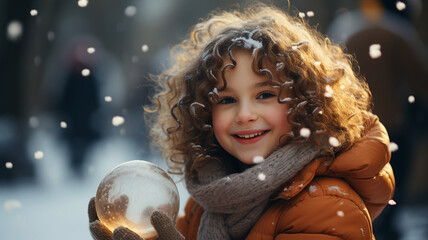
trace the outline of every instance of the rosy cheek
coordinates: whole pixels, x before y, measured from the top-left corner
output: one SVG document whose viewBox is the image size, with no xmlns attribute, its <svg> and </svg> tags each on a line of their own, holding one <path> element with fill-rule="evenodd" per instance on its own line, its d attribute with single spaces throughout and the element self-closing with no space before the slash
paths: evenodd
<svg viewBox="0 0 428 240">
<path fill-rule="evenodd" d="M 273 112 L 277 113 L 273 116 L 272 117 L 272 123 L 273 121 L 275 126 L 276 125 L 280 130 L 281 128 L 281 132 L 286 133 L 290 130 L 291 130 L 291 126 L 287 118 L 288 107 L 286 106 L 281 106 L 281 107 L 271 112 Z"/>
<path fill-rule="evenodd" d="M 221 114 L 213 114 L 212 121 L 213 121 L 213 125 L 214 133 L 217 139 L 219 140 L 219 137 L 220 139 L 222 133 L 225 132 L 225 121 L 222 119 Z"/>
</svg>

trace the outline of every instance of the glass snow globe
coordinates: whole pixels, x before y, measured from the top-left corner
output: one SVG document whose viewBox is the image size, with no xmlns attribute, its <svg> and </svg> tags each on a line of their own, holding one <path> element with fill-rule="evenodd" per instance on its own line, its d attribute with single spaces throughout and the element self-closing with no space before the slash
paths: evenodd
<svg viewBox="0 0 428 240">
<path fill-rule="evenodd" d="M 173 180 L 165 171 L 155 164 L 145 161 L 139 160 L 135 160 L 120 164 L 113 169 L 102 179 L 97 190 L 95 201 L 95 205 L 98 217 L 103 224 L 112 231 L 119 226 L 124 226 L 132 230 L 145 239 L 152 239 L 157 237 L 157 234 L 150 222 L 150 217 L 154 210 L 160 210 L 167 214 L 175 222 L 179 208 L 179 197 L 178 190 Z"/>
</svg>

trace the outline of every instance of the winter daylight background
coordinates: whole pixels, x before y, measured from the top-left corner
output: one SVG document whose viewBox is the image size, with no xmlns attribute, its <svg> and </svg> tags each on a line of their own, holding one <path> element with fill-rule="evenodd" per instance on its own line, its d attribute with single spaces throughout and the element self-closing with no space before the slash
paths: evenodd
<svg viewBox="0 0 428 240">
<path fill-rule="evenodd" d="M 144 124 L 142 107 L 147 103 L 153 84 L 146 79 L 149 74 L 158 74 L 167 63 L 169 49 L 184 38 L 192 25 L 215 9 L 228 9 L 247 5 L 247 1 L 218 0 L 22 0 L 1 0 L 0 6 L 0 240 L 45 239 L 91 239 L 88 228 L 87 205 L 90 198 L 95 195 L 98 184 L 106 173 L 119 163 L 136 159 L 151 161 L 165 168 L 159 152 L 149 148 L 148 130 Z M 396 195 L 379 218 L 373 222 L 377 239 L 428 239 L 428 116 L 428 53 L 428 2 L 423 0 L 394 1 L 390 0 L 344 0 L 292 1 L 289 9 L 286 1 L 272 1 L 275 5 L 303 18 L 320 31 L 346 47 L 350 53 L 356 56 L 361 66 L 360 72 L 368 81 L 373 93 L 375 111 L 389 130 L 393 149 L 391 162 L 396 174 L 397 182 Z M 188 195 L 182 183 L 178 183 L 181 196 L 181 212 Z"/>
</svg>

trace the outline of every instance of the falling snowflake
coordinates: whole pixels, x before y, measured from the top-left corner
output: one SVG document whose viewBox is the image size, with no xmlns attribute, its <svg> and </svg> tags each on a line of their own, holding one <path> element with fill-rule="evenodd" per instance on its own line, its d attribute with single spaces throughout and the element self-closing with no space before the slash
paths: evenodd
<svg viewBox="0 0 428 240">
<path fill-rule="evenodd" d="M 345 85 L 340 85 L 340 89 L 343 89 L 341 90 L 345 89 Z"/>
<path fill-rule="evenodd" d="M 110 96 L 105 96 L 104 98 L 105 102 L 111 102 L 112 101 L 112 97 Z"/>
<path fill-rule="evenodd" d="M 414 103 L 415 101 L 415 97 L 412 95 L 411 94 L 408 98 L 408 102 L 410 103 Z"/>
<path fill-rule="evenodd" d="M 118 126 L 122 125 L 125 121 L 124 117 L 120 116 L 115 116 L 112 118 L 112 122 L 113 126 Z"/>
<path fill-rule="evenodd" d="M 34 154 L 34 158 L 37 159 L 42 159 L 44 156 L 44 152 L 39 150 L 38 152 L 37 150 Z"/>
<path fill-rule="evenodd" d="M 30 12 L 31 17 L 32 16 L 34 16 L 38 15 L 38 11 L 36 9 L 32 9 Z"/>
<path fill-rule="evenodd" d="M 344 212 L 339 210 L 338 212 L 337 210 L 337 215 L 340 217 L 344 217 Z"/>
<path fill-rule="evenodd" d="M 392 206 L 396 205 L 396 202 L 392 199 L 388 201 L 388 204 Z"/>
<path fill-rule="evenodd" d="M 302 128 L 301 130 L 300 128 L 300 135 L 306 138 L 307 138 L 309 137 L 311 133 L 310 129 L 306 128 Z"/>
<path fill-rule="evenodd" d="M 61 121 L 60 123 L 60 127 L 64 129 L 67 128 L 67 123 L 65 121 Z"/>
<path fill-rule="evenodd" d="M 22 34 L 23 30 L 23 28 L 22 23 L 16 20 L 9 22 L 7 29 L 7 36 L 9 40 L 14 41 L 20 38 Z"/>
<path fill-rule="evenodd" d="M 86 7 L 88 4 L 88 0 L 78 0 L 78 6 L 84 8 L 82 7 Z"/>
<path fill-rule="evenodd" d="M 144 44 L 144 46 L 143 44 L 141 48 L 142 52 L 146 52 L 150 49 L 149 48 L 147 44 Z"/>
<path fill-rule="evenodd" d="M 130 17 L 131 17 L 135 16 L 137 12 L 137 8 L 136 7 L 131 5 L 131 6 L 126 7 L 124 11 L 125 15 L 125 16 Z"/>
<path fill-rule="evenodd" d="M 89 47 L 88 49 L 87 47 L 87 51 L 90 55 L 91 54 L 95 53 L 95 48 L 93 47 Z"/>
<path fill-rule="evenodd" d="M 371 44 L 369 48 L 369 54 L 372 59 L 376 59 L 380 57 L 381 57 L 382 53 L 381 52 L 381 48 L 380 44 Z"/>
<path fill-rule="evenodd" d="M 6 162 L 5 165 L 6 168 L 9 169 L 13 168 L 13 163 L 11 162 Z"/>
<path fill-rule="evenodd" d="M 305 17 L 305 13 L 303 12 L 299 12 L 298 14 L 300 18 L 304 18 Z"/>
<path fill-rule="evenodd" d="M 396 4 L 396 8 L 400 11 L 404 10 L 406 7 L 405 3 L 401 1 L 397 1 Z"/>
<path fill-rule="evenodd" d="M 392 142 L 390 142 L 388 146 L 388 148 L 390 152 L 394 152 L 398 150 L 398 145 L 396 143 Z"/>
<path fill-rule="evenodd" d="M 334 92 L 333 91 L 333 90 L 330 85 L 326 85 L 325 89 L 326 91 L 324 95 L 324 96 L 329 98 L 332 97 Z"/>
<path fill-rule="evenodd" d="M 266 179 L 266 175 L 264 173 L 260 173 L 258 174 L 258 178 L 260 181 L 264 181 Z"/>
<path fill-rule="evenodd" d="M 314 12 L 312 11 L 307 11 L 306 15 L 309 17 L 313 17 L 314 16 Z"/>
<path fill-rule="evenodd" d="M 90 75 L 90 70 L 86 68 L 81 71 L 82 76 L 86 77 Z"/>
<path fill-rule="evenodd" d="M 4 203 L 4 209 L 7 211 L 11 211 L 15 209 L 21 208 L 22 206 L 21 202 L 17 200 L 9 200 Z"/>
<path fill-rule="evenodd" d="M 340 145 L 338 139 L 334 137 L 330 137 L 329 140 L 329 144 L 334 147 L 338 147 Z"/>
<path fill-rule="evenodd" d="M 254 157 L 253 158 L 253 163 L 256 164 L 264 162 L 265 158 L 264 160 L 264 157 L 260 156 L 256 156 Z"/>
<path fill-rule="evenodd" d="M 321 65 L 321 62 L 320 61 L 316 61 L 315 60 L 314 65 L 319 66 Z"/>
</svg>

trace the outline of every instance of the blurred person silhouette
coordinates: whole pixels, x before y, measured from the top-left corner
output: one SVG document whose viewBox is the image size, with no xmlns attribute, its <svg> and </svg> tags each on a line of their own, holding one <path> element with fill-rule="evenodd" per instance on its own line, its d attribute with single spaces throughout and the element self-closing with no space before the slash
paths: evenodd
<svg viewBox="0 0 428 240">
<path fill-rule="evenodd" d="M 78 178 L 82 176 L 82 167 L 86 157 L 86 154 L 92 143 L 99 138 L 99 132 L 97 131 L 96 112 L 99 107 L 99 87 L 94 72 L 97 61 L 95 55 L 88 52 L 88 48 L 93 47 L 97 42 L 93 37 L 85 36 L 78 36 L 70 42 L 67 48 L 65 63 L 66 63 L 66 74 L 64 87 L 59 104 L 59 113 L 66 126 L 63 126 L 64 130 L 64 137 L 69 146 L 71 168 Z"/>
<path fill-rule="evenodd" d="M 374 222 L 374 228 L 377 239 L 409 239 L 410 234 L 416 239 L 428 239 L 428 214 L 421 209 L 427 209 L 428 203 L 428 187 L 423 183 L 428 181 L 425 173 L 420 173 L 426 169 L 427 161 L 425 151 L 428 141 L 427 127 L 428 117 L 428 52 L 411 22 L 417 17 L 417 9 L 421 9 L 422 1 L 360 0 L 359 9 L 339 15 L 332 23 L 329 28 L 328 35 L 337 42 L 345 44 L 349 54 L 355 55 L 360 67 L 359 71 L 367 81 L 372 91 L 374 105 L 373 112 L 378 115 L 389 131 L 391 142 L 395 142 L 398 146 L 398 150 L 392 154 L 391 163 L 395 170 L 397 186 L 394 199 L 398 205 L 387 208 L 384 215 Z M 404 221 L 401 212 L 408 206 L 417 204 L 420 208 L 418 212 L 423 222 L 409 227 Z"/>
</svg>

